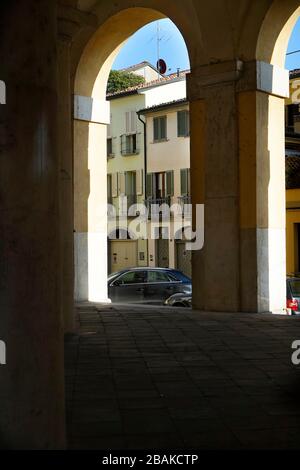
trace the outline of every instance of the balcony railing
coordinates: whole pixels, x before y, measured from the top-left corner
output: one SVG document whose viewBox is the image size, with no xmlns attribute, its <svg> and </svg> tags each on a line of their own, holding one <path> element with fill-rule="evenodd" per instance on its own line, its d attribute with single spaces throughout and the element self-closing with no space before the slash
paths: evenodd
<svg viewBox="0 0 300 470">
<path fill-rule="evenodd" d="M 156 218 L 160 217 L 161 218 L 168 217 L 169 211 L 171 204 L 171 198 L 172 197 L 168 196 L 166 197 L 158 198 L 152 197 L 148 197 L 146 201 L 146 206 L 148 210 L 149 218 L 156 217 Z M 167 206 L 164 211 L 164 208 L 162 206 Z"/>
</svg>

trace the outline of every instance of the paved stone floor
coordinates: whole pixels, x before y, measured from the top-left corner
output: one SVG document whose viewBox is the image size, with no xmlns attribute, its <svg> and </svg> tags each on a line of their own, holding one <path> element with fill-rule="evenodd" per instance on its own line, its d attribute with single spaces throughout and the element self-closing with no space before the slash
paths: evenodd
<svg viewBox="0 0 300 470">
<path fill-rule="evenodd" d="M 80 305 L 78 309 L 79 333 L 66 338 L 66 372 L 67 416 L 69 447 L 75 449 L 160 449 L 168 448 L 223 449 L 300 448 L 300 366 L 291 365 L 292 342 L 300 337 L 300 318 L 268 315 L 228 314 L 208 314 L 182 309 L 118 306 L 102 306 Z"/>
</svg>

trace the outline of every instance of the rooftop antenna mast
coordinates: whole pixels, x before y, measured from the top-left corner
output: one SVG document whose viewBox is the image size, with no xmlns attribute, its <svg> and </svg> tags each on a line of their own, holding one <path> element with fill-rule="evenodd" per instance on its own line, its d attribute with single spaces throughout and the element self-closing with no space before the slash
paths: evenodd
<svg viewBox="0 0 300 470">
<path fill-rule="evenodd" d="M 160 55 L 160 23 L 158 19 L 157 24 L 157 64 L 159 63 Z M 160 77 L 159 70 L 158 72 L 158 78 Z"/>
</svg>

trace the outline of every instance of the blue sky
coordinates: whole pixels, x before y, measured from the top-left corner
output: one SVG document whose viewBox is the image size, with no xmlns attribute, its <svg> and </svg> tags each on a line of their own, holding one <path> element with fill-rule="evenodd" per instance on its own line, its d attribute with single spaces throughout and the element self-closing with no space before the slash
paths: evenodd
<svg viewBox="0 0 300 470">
<path fill-rule="evenodd" d="M 293 32 L 289 43 L 288 52 L 299 50 L 300 50 L 300 18 L 299 18 Z M 287 56 L 286 64 L 286 68 L 290 70 L 298 68 L 300 68 L 300 51 L 299 53 L 291 55 L 292 56 Z"/>
<path fill-rule="evenodd" d="M 114 69 L 121 69 L 138 63 L 146 60 L 155 65 L 157 61 L 157 22 L 153 22 L 136 32 L 128 41 L 118 56 L 113 66 Z M 160 57 L 166 61 L 170 73 L 176 72 L 178 66 L 182 70 L 189 68 L 189 60 L 188 53 L 182 35 L 174 24 L 169 19 L 159 20 L 160 32 L 159 36 L 160 38 Z M 291 37 L 288 52 L 298 50 L 300 50 L 300 20 L 299 18 Z M 287 57 L 286 64 L 286 68 L 291 70 L 296 68 L 300 68 L 300 53 L 298 53 Z"/>
<path fill-rule="evenodd" d="M 157 61 L 157 22 L 153 22 L 138 31 L 130 38 L 121 51 L 113 65 L 113 69 L 121 69 L 141 62 L 145 60 L 150 62 L 151 64 L 156 65 Z M 160 57 L 166 61 L 170 73 L 176 72 L 178 66 L 182 70 L 187 69 L 190 67 L 187 49 L 183 38 L 177 27 L 169 19 L 164 19 L 159 21 L 160 32 L 159 37 L 162 39 L 159 41 L 160 47 Z"/>
</svg>

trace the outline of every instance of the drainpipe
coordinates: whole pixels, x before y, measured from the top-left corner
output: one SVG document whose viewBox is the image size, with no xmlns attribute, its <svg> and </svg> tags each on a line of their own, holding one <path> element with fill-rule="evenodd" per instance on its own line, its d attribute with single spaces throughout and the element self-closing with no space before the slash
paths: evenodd
<svg viewBox="0 0 300 470">
<path fill-rule="evenodd" d="M 138 118 L 143 125 L 144 129 L 144 184 L 145 202 L 147 199 L 147 134 L 146 123 L 145 121 L 141 119 L 139 112 L 137 113 L 138 117 Z"/>
</svg>

